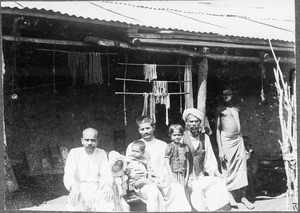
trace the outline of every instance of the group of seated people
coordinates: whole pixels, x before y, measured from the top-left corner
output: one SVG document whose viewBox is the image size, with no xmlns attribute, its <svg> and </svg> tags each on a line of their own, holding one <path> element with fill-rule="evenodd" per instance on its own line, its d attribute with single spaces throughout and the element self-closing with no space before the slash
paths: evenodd
<svg viewBox="0 0 300 213">
<path fill-rule="evenodd" d="M 139 199 L 146 204 L 147 211 L 215 211 L 230 210 L 231 196 L 228 190 L 228 181 L 218 168 L 218 163 L 214 154 L 209 137 L 200 125 L 204 117 L 202 112 L 194 108 L 190 108 L 183 111 L 183 119 L 186 125 L 184 129 L 180 124 L 171 124 L 168 131 L 172 143 L 167 143 L 154 137 L 155 126 L 152 119 L 147 116 L 140 116 L 136 121 L 141 138 L 128 145 L 125 156 L 116 151 L 112 151 L 107 155 L 103 149 L 97 148 L 98 142 L 98 130 L 89 127 L 83 131 L 81 140 L 83 147 L 75 148 L 70 150 L 65 166 L 64 185 L 70 193 L 67 201 L 66 210 L 73 211 L 103 211 L 126 212 L 130 211 L 129 205 L 124 198 L 131 188 Z"/>
</svg>

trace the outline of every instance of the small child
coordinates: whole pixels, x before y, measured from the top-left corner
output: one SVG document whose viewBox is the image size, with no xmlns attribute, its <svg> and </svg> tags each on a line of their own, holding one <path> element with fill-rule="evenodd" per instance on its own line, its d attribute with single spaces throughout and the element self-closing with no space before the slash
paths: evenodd
<svg viewBox="0 0 300 213">
<path fill-rule="evenodd" d="M 173 177 L 173 181 L 177 182 L 181 184 L 185 187 L 188 179 L 189 165 L 188 159 L 190 154 L 189 149 L 187 145 L 182 143 L 182 139 L 184 130 L 182 126 L 179 124 L 173 124 L 169 127 L 169 131 L 168 131 L 170 138 L 172 142 L 167 145 L 165 156 L 165 163 L 168 173 L 170 177 Z"/>
<path fill-rule="evenodd" d="M 123 196 L 125 196 L 127 192 L 127 184 L 128 176 L 124 173 L 126 166 L 125 156 L 124 156 L 119 153 L 115 151 L 111 151 L 109 154 L 109 162 L 111 167 L 111 171 L 114 179 L 113 186 L 112 186 L 114 194 L 114 203 L 115 207 L 114 211 L 117 212 L 129 212 L 130 209 L 129 206 L 124 199 Z"/>
<path fill-rule="evenodd" d="M 145 154 L 145 150 L 146 144 L 141 140 L 137 140 L 135 141 L 134 141 L 131 148 L 132 153 L 129 157 L 127 166 L 126 171 L 126 173 L 129 177 L 129 182 L 134 188 L 135 189 L 139 189 L 143 187 L 144 185 L 154 183 L 150 180 L 151 178 L 151 172 L 149 160 L 144 154 Z M 138 172 L 142 174 L 137 178 L 132 176 L 132 172 Z"/>
</svg>

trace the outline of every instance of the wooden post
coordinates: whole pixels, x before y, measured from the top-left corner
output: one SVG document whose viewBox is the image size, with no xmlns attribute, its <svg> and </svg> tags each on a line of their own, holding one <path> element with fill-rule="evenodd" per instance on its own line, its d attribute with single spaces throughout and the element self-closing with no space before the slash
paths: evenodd
<svg viewBox="0 0 300 213">
<path fill-rule="evenodd" d="M 297 138 L 293 129 L 291 128 L 294 126 L 293 122 L 296 122 L 296 114 L 297 106 L 293 96 L 288 85 L 284 80 L 282 72 L 279 63 L 279 57 L 278 60 L 271 45 L 270 39 L 269 41 L 271 50 L 274 58 L 276 62 L 276 68 L 277 69 L 273 68 L 275 79 L 275 84 L 277 91 L 279 103 L 279 117 L 282 135 L 282 142 L 278 140 L 280 144 L 282 152 L 285 168 L 287 181 L 286 204 L 286 210 L 298 210 L 298 196 L 297 181 L 298 176 L 297 159 Z"/>
<path fill-rule="evenodd" d="M 5 189 L 7 192 L 11 192 L 15 191 L 19 189 L 18 182 L 17 184 L 16 178 L 13 171 L 9 158 L 8 158 L 6 150 L 5 151 L 4 156 L 4 160 L 5 168 L 4 166 L 5 175 L 5 179 L 6 185 Z"/>
<path fill-rule="evenodd" d="M 208 61 L 206 57 L 204 57 L 200 63 L 198 71 L 198 87 L 197 104 L 197 108 L 205 114 L 206 104 L 207 85 L 208 64 Z"/>
<path fill-rule="evenodd" d="M 206 57 L 204 57 L 200 63 L 199 65 L 198 74 L 198 88 L 197 105 L 197 109 L 204 113 L 205 116 L 206 102 L 207 84 L 208 65 L 208 61 Z M 206 54 L 209 52 L 209 48 L 203 48 L 203 53 Z"/>
<path fill-rule="evenodd" d="M 5 191 L 10 192 L 16 191 L 19 188 L 12 168 L 6 150 L 6 145 L 7 147 L 5 132 L 4 114 L 4 110 L 3 85 L 3 79 L 5 72 L 5 67 L 4 62 L 2 40 L 0 42 L 0 55 L 1 59 L 0 62 L 0 66 L 2 69 L 0 80 L 1 81 L 0 90 L 0 102 L 1 118 L 0 125 L 1 133 L 2 133 L 0 137 L 1 137 L 3 141 L 4 151 L 4 161 L 4 165 L 5 185 Z M 0 14 L 0 23 L 2 23 L 2 14 Z M 0 37 L 2 37 L 2 28 L 0 28 Z"/>
<path fill-rule="evenodd" d="M 200 63 L 199 65 L 198 74 L 198 86 L 197 105 L 197 109 L 201 111 L 204 115 L 204 118 L 201 123 L 202 128 L 206 128 L 208 131 L 209 136 L 212 132 L 210 128 L 209 122 L 206 116 L 206 108 L 207 88 L 207 84 L 208 66 L 208 62 L 207 57 L 204 57 Z M 204 48 L 204 52 L 208 54 L 209 50 L 208 48 Z"/>
<path fill-rule="evenodd" d="M 43 44 L 65 45 L 78 46 L 92 46 L 91 42 L 92 43 L 96 43 L 99 45 L 109 47 L 113 46 L 116 47 L 134 50 L 159 53 L 184 55 L 190 57 L 205 57 L 206 54 L 201 53 L 198 51 L 189 50 L 187 49 L 166 47 L 144 46 L 138 46 L 124 42 L 110 40 L 93 37 L 88 36 L 85 40 L 86 42 L 72 41 L 49 39 L 45 39 L 22 37 L 18 37 L 17 39 L 13 36 L 9 36 L 3 35 L 2 38 L 3 40 L 10 41 L 27 42 Z M 260 63 L 261 61 L 259 57 L 243 56 L 224 55 L 209 53 L 206 56 L 209 59 L 225 61 L 235 61 L 251 63 Z M 290 63 L 295 64 L 295 58 L 282 58 L 279 60 L 283 63 Z M 270 58 L 265 60 L 266 63 L 274 63 L 274 58 Z"/>
</svg>

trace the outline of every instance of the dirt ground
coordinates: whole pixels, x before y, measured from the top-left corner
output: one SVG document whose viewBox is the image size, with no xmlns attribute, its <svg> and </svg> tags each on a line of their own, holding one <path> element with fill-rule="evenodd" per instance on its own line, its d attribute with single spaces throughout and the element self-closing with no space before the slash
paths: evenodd
<svg viewBox="0 0 300 213">
<path fill-rule="evenodd" d="M 41 176 L 37 178 L 26 181 L 31 181 L 35 184 L 30 187 L 23 187 L 19 190 L 6 196 L 5 203 L 5 209 L 15 210 L 54 211 L 64 211 L 64 209 L 67 197 L 67 192 L 64 188 L 62 184 L 62 175 L 56 175 L 52 176 Z M 283 193 L 282 195 L 272 197 L 256 196 L 252 201 L 256 208 L 251 211 L 287 211 L 286 202 L 286 198 Z M 139 202 L 135 202 L 130 204 L 131 210 L 137 212 L 141 211 L 145 211 L 145 204 Z M 245 206 L 239 203 L 237 208 L 232 208 L 231 211 L 250 211 Z"/>
<path fill-rule="evenodd" d="M 38 210 L 63 211 L 68 193 L 63 184 L 63 174 L 30 176 L 17 172 L 23 169 L 14 167 L 19 186 L 19 190 L 11 193 L 6 193 L 5 198 L 5 209 L 10 210 Z M 251 185 L 247 188 L 248 198 L 255 206 L 255 211 L 282 211 L 286 210 L 286 200 L 283 196 L 286 190 L 284 179 L 285 173 L 271 171 L 266 168 L 259 167 L 254 180 L 256 181 L 253 186 L 253 191 L 251 191 Z M 140 203 L 131 203 L 131 211 L 145 211 L 145 204 L 138 202 Z M 246 211 L 247 209 L 241 204 L 236 208 L 232 209 L 232 211 Z"/>
<path fill-rule="evenodd" d="M 286 199 L 285 197 L 282 197 L 278 198 L 272 198 L 268 199 L 258 200 L 254 202 L 255 208 L 252 210 L 248 210 L 245 206 L 240 203 L 239 203 L 237 208 L 231 209 L 231 211 L 282 211 L 286 211 Z M 51 200 L 39 206 L 36 206 L 27 208 L 19 209 L 21 210 L 25 210 L 46 211 L 63 211 L 67 197 L 68 196 L 61 196 L 61 197 Z M 145 204 L 144 204 L 140 202 L 137 202 L 130 205 L 131 209 L 131 211 L 145 211 Z"/>
</svg>

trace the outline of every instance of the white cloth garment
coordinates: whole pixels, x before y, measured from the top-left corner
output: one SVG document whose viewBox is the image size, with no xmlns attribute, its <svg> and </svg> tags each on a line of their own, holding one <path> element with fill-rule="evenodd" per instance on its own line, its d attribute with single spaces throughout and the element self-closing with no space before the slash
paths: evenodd
<svg viewBox="0 0 300 213">
<path fill-rule="evenodd" d="M 192 77 L 192 70 L 191 66 L 187 66 L 186 68 L 185 66 L 184 79 L 184 92 L 188 94 L 185 94 L 185 109 L 194 107 L 193 98 L 193 94 Z M 190 62 L 186 65 L 191 65 L 191 61 L 188 61 Z M 190 82 L 185 82 L 188 81 Z"/>
<path fill-rule="evenodd" d="M 80 195 L 81 195 L 76 204 L 71 204 L 69 198 L 67 203 L 66 210 L 73 211 L 112 211 L 114 207 L 113 203 L 107 203 L 104 198 L 103 193 L 101 189 L 104 184 L 108 184 L 112 187 L 113 178 L 109 168 L 109 164 L 107 158 L 107 156 L 104 150 L 96 148 L 94 152 L 90 155 L 88 155 L 83 147 L 79 147 L 70 150 L 65 166 L 64 175 L 63 181 L 66 189 L 70 191 L 72 185 L 76 183 L 80 183 Z"/>
<path fill-rule="evenodd" d="M 149 110 L 150 118 L 154 121 L 152 122 L 156 123 L 156 107 L 155 98 L 153 94 L 151 92 L 150 95 L 150 99 Z"/>
<path fill-rule="evenodd" d="M 229 203 L 229 199 L 228 192 L 225 181 L 217 177 L 214 177 L 214 171 L 218 169 L 218 165 L 210 141 L 209 136 L 205 134 L 204 147 L 205 145 L 205 156 L 203 165 L 204 171 L 210 176 L 204 176 L 202 172 L 200 175 L 196 176 L 193 168 L 193 172 L 190 175 L 189 179 L 188 184 L 192 189 L 191 198 L 191 202 L 194 208 L 199 211 L 203 211 L 203 204 L 210 211 L 215 211 Z M 195 139 L 191 138 L 191 142 L 193 145 L 197 144 Z"/>
<path fill-rule="evenodd" d="M 150 83 L 153 79 L 157 79 L 157 74 L 156 70 L 157 66 L 156 64 L 144 64 L 144 68 L 143 68 L 145 80 L 148 80 Z"/>
<path fill-rule="evenodd" d="M 149 93 L 143 93 L 144 99 L 143 110 L 142 115 L 147 115 L 148 111 L 148 101 Z"/>
<path fill-rule="evenodd" d="M 168 127 L 169 122 L 168 109 L 169 111 L 170 105 L 170 97 L 168 93 L 168 86 L 167 81 L 154 81 L 153 84 L 153 94 L 155 98 L 155 103 L 164 104 L 165 106 L 165 122 Z"/>
<path fill-rule="evenodd" d="M 159 190 L 154 184 L 146 185 L 141 188 L 141 193 L 136 194 L 147 204 L 147 211 L 191 211 L 190 205 L 186 197 L 183 186 L 177 183 L 171 183 L 171 184 L 162 189 L 163 193 L 166 196 L 162 199 L 162 193 L 156 194 Z M 165 151 L 168 144 L 164 142 L 155 138 L 151 141 L 146 141 L 142 139 L 146 144 L 146 152 L 150 157 L 150 163 L 154 172 L 156 175 L 168 173 L 166 172 L 168 171 L 162 172 L 167 169 L 164 165 Z M 126 156 L 131 156 L 131 149 L 132 143 L 130 143 L 127 148 L 126 152 Z M 154 203 L 153 200 L 157 200 Z"/>
</svg>

